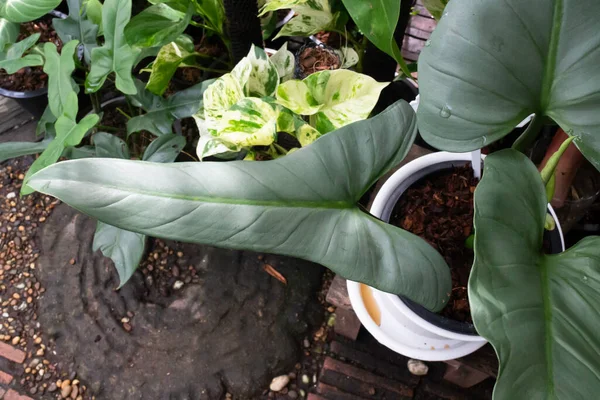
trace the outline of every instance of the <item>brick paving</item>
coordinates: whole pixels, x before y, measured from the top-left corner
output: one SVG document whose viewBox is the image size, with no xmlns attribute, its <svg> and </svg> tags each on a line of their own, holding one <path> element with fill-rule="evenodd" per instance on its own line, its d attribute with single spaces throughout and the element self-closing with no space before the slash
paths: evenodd
<svg viewBox="0 0 600 400">
<path fill-rule="evenodd" d="M 9 386 L 16 381 L 13 375 L 0 369 L 0 400 L 34 400 L 30 397 L 19 393 Z M 19 365 L 19 368 L 24 368 L 22 365 L 27 355 L 22 351 L 4 342 L 0 342 L 0 359 L 4 359 L 0 365 L 8 365 L 5 360 Z"/>
</svg>

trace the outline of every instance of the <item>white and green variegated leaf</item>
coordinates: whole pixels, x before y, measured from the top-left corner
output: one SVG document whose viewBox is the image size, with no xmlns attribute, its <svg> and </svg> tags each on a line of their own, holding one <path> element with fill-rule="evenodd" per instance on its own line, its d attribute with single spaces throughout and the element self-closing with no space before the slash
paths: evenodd
<svg viewBox="0 0 600 400">
<path fill-rule="evenodd" d="M 78 40 L 72 40 L 64 45 L 59 56 L 55 43 L 45 43 L 43 48 L 45 60 L 44 71 L 48 76 L 48 105 L 53 115 L 57 118 L 64 114 L 74 120 L 76 118 L 77 108 L 73 109 L 73 107 L 69 102 L 73 98 L 71 93 L 78 91 L 78 87 L 72 78 L 75 67 L 74 55 L 78 45 Z"/>
<path fill-rule="evenodd" d="M 149 91 L 157 95 L 161 96 L 167 88 L 172 77 L 180 65 L 197 54 L 195 51 L 193 41 L 187 36 L 183 35 L 176 40 L 166 45 L 161 48 L 152 66 L 151 74 L 146 87 Z"/>
<path fill-rule="evenodd" d="M 118 90 L 126 94 L 136 94 L 136 89 L 132 75 L 132 68 L 141 49 L 132 47 L 125 41 L 124 29 L 131 17 L 131 0 L 106 0 L 102 8 L 103 17 L 102 21 L 105 41 L 103 46 L 92 49 L 92 66 L 85 83 L 86 93 L 93 93 L 99 91 L 109 74 L 114 72 L 116 77 L 115 83 Z"/>
<path fill-rule="evenodd" d="M 252 45 L 251 49 L 247 57 L 250 62 L 251 68 L 249 77 L 245 89 L 246 93 L 250 96 L 259 97 L 264 97 L 273 96 L 279 82 L 279 76 L 278 71 L 274 64 L 270 61 L 268 56 L 262 48 Z"/>
<path fill-rule="evenodd" d="M 234 77 L 233 73 L 223 75 L 219 78 L 207 88 L 203 95 L 203 115 L 197 115 L 200 119 L 204 120 L 207 131 L 215 131 L 218 123 L 224 112 L 244 97 L 243 89 L 238 80 Z"/>
<path fill-rule="evenodd" d="M 91 61 L 91 50 L 97 46 L 97 37 L 99 27 L 87 17 L 86 9 L 83 6 L 83 0 L 67 0 L 69 11 L 69 15 L 66 19 L 56 18 L 52 20 L 53 25 L 62 42 L 66 43 L 72 40 L 78 40 L 83 46 L 85 62 L 89 64 Z"/>
<path fill-rule="evenodd" d="M 295 59 L 294 54 L 287 49 L 287 41 L 277 52 L 270 57 L 270 60 L 276 68 L 279 75 L 281 81 L 284 82 L 292 78 L 294 73 L 295 65 Z"/>
<path fill-rule="evenodd" d="M 309 36 L 329 28 L 334 25 L 340 13 L 332 13 L 331 8 L 329 4 L 329 0 L 310 0 L 291 7 L 290 8 L 298 14 L 282 27 L 276 38 L 283 36 Z"/>
<path fill-rule="evenodd" d="M 104 256 L 110 258 L 113 262 L 118 273 L 120 282 L 119 288 L 123 286 L 131 277 L 137 268 L 143 256 L 146 242 L 146 235 L 132 232 L 98 221 L 93 243 L 93 251 L 100 250 Z"/>
<path fill-rule="evenodd" d="M 322 133 L 315 129 L 311 125 L 300 120 L 301 123 L 296 123 L 295 135 L 302 147 L 304 147 L 312 143 L 317 139 L 322 136 Z"/>
<path fill-rule="evenodd" d="M 20 30 L 20 25 L 3 18 L 0 18 L 0 52 L 4 51 L 5 46 L 8 44 L 13 44 L 17 40 Z"/>
<path fill-rule="evenodd" d="M 38 54 L 30 54 L 24 55 L 27 51 L 33 47 L 41 35 L 37 33 L 26 38 L 21 41 L 8 46 L 5 48 L 5 52 L 0 53 L 0 69 L 4 69 L 9 74 L 13 74 L 25 67 L 38 66 L 43 65 L 44 61 L 42 56 Z"/>
<path fill-rule="evenodd" d="M 312 115 L 313 127 L 323 134 L 339 128 L 353 122 L 367 118 L 378 100 L 380 93 L 389 83 L 379 83 L 369 76 L 346 70 L 336 70 L 334 71 L 323 71 L 312 74 L 302 81 L 292 80 L 279 85 L 277 92 L 277 99 L 278 103 L 299 114 L 306 115 Z"/>
<path fill-rule="evenodd" d="M 236 157 L 238 153 L 242 150 L 241 146 L 226 141 L 221 138 L 210 135 L 201 135 L 196 149 L 199 159 L 202 160 L 207 157 L 214 156 L 218 156 L 219 158 L 232 159 Z"/>
<path fill-rule="evenodd" d="M 267 146 L 271 144 L 275 141 L 277 132 L 278 106 L 258 98 L 244 98 L 224 113 L 219 123 L 216 136 L 230 143 L 243 147 L 256 146 L 256 145 Z"/>
<path fill-rule="evenodd" d="M 359 60 L 358 54 L 353 48 L 349 47 L 344 47 L 335 50 L 341 61 L 342 59 L 342 64 L 341 68 L 345 69 L 350 68 L 357 64 Z"/>
<path fill-rule="evenodd" d="M 43 16 L 56 8 L 60 4 L 62 0 L 0 0 L 0 17 L 16 23 L 22 23 L 35 20 Z"/>
<path fill-rule="evenodd" d="M 271 12 L 283 9 L 289 9 L 295 6 L 299 6 L 305 4 L 308 0 L 265 0 L 263 5 L 260 10 L 259 16 L 262 16 L 270 12 Z"/>
</svg>

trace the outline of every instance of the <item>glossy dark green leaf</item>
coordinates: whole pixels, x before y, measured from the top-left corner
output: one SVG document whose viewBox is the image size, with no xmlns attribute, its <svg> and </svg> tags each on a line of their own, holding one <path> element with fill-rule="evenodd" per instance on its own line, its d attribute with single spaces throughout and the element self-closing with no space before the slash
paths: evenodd
<svg viewBox="0 0 600 400">
<path fill-rule="evenodd" d="M 123 140 L 116 136 L 105 132 L 98 132 L 93 135 L 93 140 L 95 147 L 95 156 L 99 158 L 111 158 L 130 159 L 130 154 L 127 144 Z"/>
<path fill-rule="evenodd" d="M 65 19 L 57 18 L 53 19 L 53 27 L 64 44 L 72 40 L 77 40 L 83 45 L 85 62 L 89 64 L 91 61 L 91 50 L 97 46 L 98 26 L 87 17 L 86 9 L 82 6 L 83 0 L 67 0 L 69 11 L 69 16 Z"/>
<path fill-rule="evenodd" d="M 144 253 L 146 239 L 145 235 L 124 230 L 98 221 L 93 243 L 93 251 L 100 250 L 105 257 L 110 257 L 115 266 L 118 273 L 121 287 L 128 281 L 138 267 Z"/>
<path fill-rule="evenodd" d="M 16 23 L 21 23 L 35 20 L 43 16 L 56 8 L 62 0 L 0 0 L 0 17 Z"/>
<path fill-rule="evenodd" d="M 225 13 L 222 0 L 194 0 L 196 11 L 196 13 L 203 17 L 204 20 L 209 23 L 209 26 L 216 32 L 220 35 L 223 35 L 225 31 L 226 20 L 225 19 Z"/>
<path fill-rule="evenodd" d="M 136 84 L 138 93 L 134 96 L 128 96 L 135 106 L 143 108 L 147 114 L 135 117 L 128 121 L 127 128 L 129 134 L 143 130 L 146 130 L 158 136 L 160 135 L 172 133 L 172 126 L 175 120 L 190 117 L 199 111 L 202 100 L 203 94 L 207 87 L 213 80 L 205 81 L 192 87 L 179 92 L 167 99 L 154 95 L 144 88 L 144 83 L 137 79 Z"/>
<path fill-rule="evenodd" d="M 600 389 L 600 308 L 600 237 L 588 237 L 565 252 L 557 255 L 545 255 L 542 248 L 544 225 L 547 208 L 545 189 L 537 168 L 522 154 L 514 150 L 505 150 L 488 156 L 485 160 L 483 178 L 475 191 L 475 260 L 469 283 L 469 298 L 473 319 L 478 332 L 493 345 L 500 359 L 500 370 L 494 393 L 494 400 L 533 399 L 594 399 Z"/>
<path fill-rule="evenodd" d="M 31 155 L 39 153 L 45 150 L 51 140 L 45 140 L 40 142 L 12 142 L 0 143 L 0 162 L 17 157 L 27 155 Z"/>
<path fill-rule="evenodd" d="M 33 193 L 34 189 L 27 185 L 29 178 L 38 171 L 52 164 L 56 163 L 62 154 L 65 148 L 78 145 L 88 131 L 94 127 L 100 118 L 95 114 L 90 114 L 77 123 L 68 116 L 64 115 L 58 118 L 55 127 L 57 136 L 49 143 L 47 147 L 37 160 L 33 163 L 27 172 L 24 179 L 24 183 L 21 190 L 21 195 L 25 195 Z"/>
<path fill-rule="evenodd" d="M 204 162 L 161 164 L 134 161 L 95 159 L 69 161 L 52 166 L 37 174 L 29 183 L 37 190 L 57 197 L 76 208 L 106 223 L 148 235 L 225 247 L 289 255 L 317 262 L 349 279 L 363 282 L 386 291 L 405 295 L 431 309 L 438 310 L 444 306 L 451 287 L 449 269 L 441 256 L 426 242 L 414 235 L 374 218 L 360 209 L 356 203 L 373 183 L 405 157 L 416 135 L 416 123 L 413 111 L 406 102 L 400 101 L 372 119 L 355 123 L 323 136 L 312 144 L 277 160 L 261 162 L 236 161 L 232 162 Z"/>
<path fill-rule="evenodd" d="M 109 74 L 114 72 L 116 77 L 115 83 L 118 90 L 126 94 L 135 94 L 136 90 L 132 75 L 133 65 L 141 49 L 129 46 L 125 40 L 124 29 L 131 17 L 131 0 L 106 0 L 102 8 L 103 17 L 102 21 L 105 41 L 103 46 L 92 49 L 92 63 L 90 72 L 86 79 L 85 85 L 87 93 L 97 92 L 103 85 Z"/>
<path fill-rule="evenodd" d="M 58 54 L 56 45 L 53 43 L 45 43 L 43 48 L 45 60 L 44 71 L 48 76 L 48 105 L 53 115 L 57 118 L 66 113 L 73 121 L 76 117 L 77 109 L 68 104 L 73 92 L 76 93 L 79 89 L 72 77 L 75 67 L 74 55 L 78 45 L 77 39 L 64 44 L 60 55 Z"/>
<path fill-rule="evenodd" d="M 185 138 L 183 136 L 172 134 L 165 134 L 154 139 L 144 152 L 142 160 L 144 161 L 160 163 L 173 163 L 185 146 L 186 142 Z"/>
<path fill-rule="evenodd" d="M 194 10 L 192 2 L 189 5 L 187 11 L 183 13 L 172 8 L 168 5 L 163 3 L 159 3 L 149 7 L 133 18 L 127 25 L 125 29 L 125 36 L 130 46 L 145 47 L 149 47 L 162 46 L 173 41 L 180 35 L 181 35 L 190 22 Z"/>
<path fill-rule="evenodd" d="M 419 58 L 419 87 L 421 95 L 419 111 L 419 128 L 425 140 L 435 147 L 451 151 L 467 151 L 483 147 L 505 136 L 522 120 L 531 113 L 551 117 L 571 136 L 580 136 L 577 146 L 596 167 L 600 169 L 600 113 L 596 112 L 600 105 L 600 81 L 596 68 L 600 62 L 600 31 L 596 16 L 600 14 L 600 2 L 592 0 L 544 0 L 518 1 L 475 0 L 449 2 L 445 13 Z"/>
<path fill-rule="evenodd" d="M 3 18 L 0 18 L 0 52 L 3 51 L 6 45 L 15 43 L 18 37 L 20 30 L 20 25 L 17 23 L 11 22 Z"/>
</svg>

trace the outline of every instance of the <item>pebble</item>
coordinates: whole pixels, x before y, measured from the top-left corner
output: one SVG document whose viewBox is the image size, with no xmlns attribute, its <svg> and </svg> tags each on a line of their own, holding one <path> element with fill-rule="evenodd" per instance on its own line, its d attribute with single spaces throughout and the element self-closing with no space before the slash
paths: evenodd
<svg viewBox="0 0 600 400">
<path fill-rule="evenodd" d="M 79 393 L 79 390 L 77 385 L 73 385 L 72 388 L 71 396 L 69 397 L 74 400 L 76 399 Z"/>
<path fill-rule="evenodd" d="M 52 383 L 48 388 L 48 392 L 52 393 L 56 391 L 58 388 L 56 384 L 57 383 Z"/>
<path fill-rule="evenodd" d="M 279 392 L 280 391 L 286 387 L 290 380 L 288 376 L 286 375 L 280 375 L 282 376 L 275 377 L 272 381 L 269 387 L 271 391 L 275 392 Z"/>
<path fill-rule="evenodd" d="M 298 397 L 298 393 L 296 391 L 292 390 L 291 389 L 288 393 L 288 397 L 290 397 L 292 399 L 297 399 Z"/>
<path fill-rule="evenodd" d="M 174 290 L 178 290 L 180 289 L 184 286 L 184 282 L 179 280 L 178 280 L 173 284 L 173 288 Z"/>
<path fill-rule="evenodd" d="M 64 399 L 68 398 L 71 393 L 72 389 L 72 387 L 68 384 L 63 383 L 63 385 L 61 385 L 61 397 Z"/>
<path fill-rule="evenodd" d="M 309 348 L 310 347 L 310 343 L 308 339 L 304 339 L 303 341 L 303 345 L 305 348 Z"/>
<path fill-rule="evenodd" d="M 427 375 L 428 371 L 428 366 L 423 362 L 419 360 L 410 359 L 407 363 L 407 366 L 411 374 L 419 376 Z"/>
<path fill-rule="evenodd" d="M 308 375 L 302 375 L 302 379 L 301 377 L 303 383 L 307 385 L 310 383 L 310 379 Z"/>
<path fill-rule="evenodd" d="M 20 339 L 20 337 L 19 336 L 15 336 L 12 340 L 11 342 L 13 345 L 17 345 L 19 343 Z"/>
<path fill-rule="evenodd" d="M 6 199 L 11 199 L 16 197 L 16 193 L 15 192 L 11 192 L 6 195 Z"/>
</svg>

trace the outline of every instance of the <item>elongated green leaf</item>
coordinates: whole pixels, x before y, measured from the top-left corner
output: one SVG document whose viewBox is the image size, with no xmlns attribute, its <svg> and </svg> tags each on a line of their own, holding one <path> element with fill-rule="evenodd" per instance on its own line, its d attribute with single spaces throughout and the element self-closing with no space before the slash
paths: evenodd
<svg viewBox="0 0 600 400">
<path fill-rule="evenodd" d="M 105 132 L 98 132 L 93 135 L 93 140 L 95 147 L 95 156 L 99 158 L 111 158 L 130 159 L 130 154 L 127 144 L 123 140 L 116 136 Z"/>
<path fill-rule="evenodd" d="M 125 40 L 124 29 L 131 17 L 131 0 L 106 0 L 103 6 L 103 28 L 105 41 L 103 46 L 92 49 L 92 63 L 91 70 L 86 79 L 86 92 L 90 93 L 97 92 L 102 86 L 110 73 L 114 72 L 116 76 L 116 88 L 126 94 L 136 94 L 136 88 L 132 76 L 132 67 L 141 49 L 130 47 Z"/>
<path fill-rule="evenodd" d="M 45 140 L 40 142 L 12 142 L 0 143 L 0 162 L 10 159 L 26 155 L 31 155 L 39 153 L 45 150 L 51 140 Z"/>
<path fill-rule="evenodd" d="M 181 35 L 190 22 L 194 9 L 193 5 L 190 1 L 187 12 L 183 13 L 172 8 L 168 4 L 161 3 L 153 5 L 134 17 L 127 25 L 124 32 L 129 46 L 148 47 L 163 46 L 174 40 Z"/>
<path fill-rule="evenodd" d="M 423 0 L 423 5 L 436 20 L 441 19 L 445 8 L 449 1 L 450 0 Z"/>
<path fill-rule="evenodd" d="M 17 39 L 20 31 L 20 27 L 18 23 L 11 22 L 3 18 L 0 18 L 0 52 L 4 51 L 4 49 L 7 44 L 13 44 Z"/>
<path fill-rule="evenodd" d="M 4 69 L 9 74 L 13 74 L 25 67 L 38 66 L 43 65 L 44 61 L 41 55 L 37 54 L 30 54 L 24 55 L 29 49 L 33 47 L 41 35 L 37 33 L 26 38 L 19 42 L 6 46 L 5 52 L 0 52 L 0 69 Z"/>
<path fill-rule="evenodd" d="M 386 291 L 403 294 L 431 309 L 439 310 L 445 304 L 450 287 L 449 270 L 442 257 L 423 240 L 407 232 L 378 220 L 360 210 L 356 204 L 364 192 L 380 177 L 404 158 L 417 134 L 414 113 L 408 104 L 401 101 L 371 120 L 350 125 L 324 136 L 311 145 L 274 161 L 256 162 L 216 162 L 159 164 L 131 161 L 95 159 L 68 161 L 49 167 L 32 178 L 29 184 L 37 190 L 54 196 L 104 222 L 149 235 L 226 247 L 282 254 L 303 258 L 325 265 L 346 278 L 363 282 Z"/>
<path fill-rule="evenodd" d="M 94 127 L 99 120 L 98 114 L 90 114 L 77 123 L 68 116 L 63 115 L 59 117 L 55 125 L 57 136 L 49 143 L 47 147 L 37 160 L 33 163 L 27 172 L 24 179 L 24 183 L 21 190 L 21 195 L 27 195 L 34 191 L 28 184 L 30 177 L 38 171 L 52 164 L 56 163 L 62 154 L 65 148 L 78 145 L 88 131 Z M 76 99 L 74 92 L 73 95 Z"/>
<path fill-rule="evenodd" d="M 35 20 L 43 16 L 57 7 L 62 0 L 0 0 L 0 17 L 16 23 L 21 23 Z"/>
<path fill-rule="evenodd" d="M 109 225 L 102 222 L 98 221 L 93 243 L 93 251 L 100 250 L 105 257 L 109 257 L 114 263 L 119 276 L 120 283 L 119 288 L 123 286 L 131 277 L 137 268 L 143 256 L 146 242 L 146 236 L 142 234 L 132 232 Z"/>
<path fill-rule="evenodd" d="M 466 151 L 482 147 L 503 137 L 528 115 L 534 113 L 551 117 L 570 135 L 582 137 L 575 142 L 587 159 L 600 169 L 600 114 L 594 111 L 600 106 L 600 79 L 595 79 L 600 58 L 600 36 L 598 26 L 593 16 L 600 14 L 600 3 L 592 0 L 577 1 L 567 0 L 540 0 L 524 2 L 510 1 L 477 0 L 470 2 L 454 1 L 449 3 L 439 24 L 419 59 L 419 80 L 421 99 L 419 110 L 419 125 L 424 138 L 435 147 L 455 151 Z"/>
<path fill-rule="evenodd" d="M 600 313 L 597 306 L 600 302 L 600 237 L 588 237 L 567 251 L 557 255 L 544 255 L 541 247 L 547 203 L 544 186 L 536 167 L 523 155 L 513 150 L 504 150 L 486 158 L 483 177 L 475 193 L 475 260 L 469 283 L 469 296 L 472 314 L 477 331 L 492 343 L 500 359 L 500 370 L 494 393 L 494 400 L 522 398 L 527 399 L 595 399 L 600 386 L 600 340 L 597 334 L 600 330 Z"/>
<path fill-rule="evenodd" d="M 53 26 L 61 40 L 66 43 L 72 40 L 76 40 L 82 43 L 84 51 L 84 58 L 88 65 L 91 61 L 91 50 L 97 46 L 98 25 L 88 19 L 82 4 L 84 0 L 67 0 L 69 11 L 69 16 L 65 19 L 57 18 L 53 19 Z"/>
<path fill-rule="evenodd" d="M 128 121 L 127 128 L 129 134 L 143 130 L 147 130 L 157 136 L 172 133 L 172 126 L 175 120 L 180 119 L 187 118 L 197 113 L 200 108 L 204 92 L 214 80 L 207 80 L 175 94 L 167 99 L 155 95 L 144 89 L 144 83 L 136 79 L 137 94 L 128 98 L 137 106 L 142 108 L 147 112 L 144 115 L 135 117 Z"/>
<path fill-rule="evenodd" d="M 222 0 L 195 0 L 196 12 L 197 14 L 201 15 L 211 28 L 221 36 L 225 33 L 224 28 L 226 23 L 223 2 Z"/>
<path fill-rule="evenodd" d="M 49 133 L 54 131 L 54 125 L 57 119 L 52 112 L 49 105 L 45 109 L 37 125 L 36 130 L 36 138 L 44 134 L 47 138 L 49 135 Z M 54 134 L 50 136 L 55 136 Z"/>
<path fill-rule="evenodd" d="M 145 89 L 157 95 L 162 96 L 165 91 L 168 87 L 170 81 L 179 66 L 187 60 L 194 57 L 197 53 L 195 51 L 193 41 L 188 36 L 182 36 L 175 41 L 163 46 L 160 50 L 152 66 L 152 71 Z"/>
<path fill-rule="evenodd" d="M 143 155 L 143 161 L 162 163 L 169 163 L 174 162 L 177 157 L 185 146 L 186 142 L 185 137 L 173 134 L 165 134 L 157 138 L 148 146 Z"/>
<path fill-rule="evenodd" d="M 277 88 L 277 102 L 298 114 L 307 115 L 315 115 L 315 128 L 322 133 L 326 133 L 356 121 L 367 118 L 377 102 L 380 93 L 389 83 L 379 83 L 369 76 L 346 70 L 337 70 L 333 71 L 323 71 L 312 74 L 302 81 L 291 80 L 282 84 Z"/>
<path fill-rule="evenodd" d="M 103 35 L 102 12 L 103 4 L 98 0 L 85 0 L 85 7 L 87 18 L 91 21 L 98 26 L 98 35 Z"/>
<path fill-rule="evenodd" d="M 71 77 L 75 69 L 74 55 L 78 45 L 77 40 L 72 40 L 64 45 L 59 56 L 55 43 L 45 43 L 43 48 L 46 61 L 44 67 L 44 71 L 48 76 L 48 105 L 53 115 L 57 118 L 66 113 L 73 120 L 76 118 L 77 108 L 73 109 L 73 105 L 68 103 L 73 99 L 72 95 L 78 87 Z"/>
</svg>

